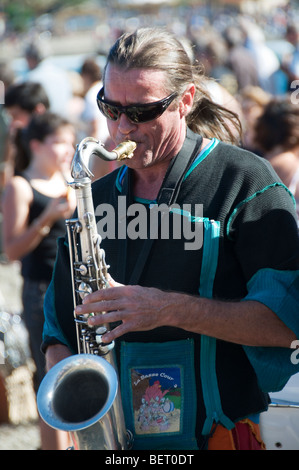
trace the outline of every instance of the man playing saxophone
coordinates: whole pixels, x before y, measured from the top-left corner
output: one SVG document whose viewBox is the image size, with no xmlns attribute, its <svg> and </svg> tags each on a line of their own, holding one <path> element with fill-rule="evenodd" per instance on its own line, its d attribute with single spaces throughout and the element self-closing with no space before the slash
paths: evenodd
<svg viewBox="0 0 299 470">
<path fill-rule="evenodd" d="M 130 139 L 138 144 L 133 157 L 125 161 L 122 167 L 93 183 L 93 199 L 98 225 L 103 217 L 103 208 L 113 207 L 118 230 L 102 239 L 101 245 L 105 252 L 111 278 L 110 288 L 98 290 L 86 296 L 76 310 L 76 315 L 95 314 L 88 319 L 90 327 L 110 323 L 111 329 L 101 338 L 104 343 L 115 342 L 126 425 L 134 435 L 134 449 L 264 449 L 258 423 L 260 414 L 268 408 L 268 392 L 281 389 L 298 368 L 290 359 L 299 329 L 299 244 L 295 209 L 292 197 L 270 166 L 260 158 L 238 147 L 238 120 L 234 114 L 212 102 L 205 87 L 205 80 L 177 39 L 164 30 L 145 28 L 119 38 L 109 53 L 103 76 L 103 88 L 98 95 L 99 110 L 106 116 L 111 137 L 116 144 Z M 61 242 L 55 270 L 45 303 L 44 347 L 49 368 L 65 357 L 76 352 L 71 286 L 66 245 Z M 177 237 L 177 216 L 194 230 L 202 230 L 202 243 L 194 249 L 186 247 L 186 237 Z M 150 212 L 161 206 L 168 207 L 169 233 L 165 236 L 162 219 L 150 238 Z M 133 214 L 139 207 L 142 217 L 140 225 Z M 120 203 L 125 205 L 125 217 L 121 217 Z M 202 214 L 196 211 L 196 205 L 202 205 Z M 146 236 L 142 230 L 145 224 L 149 230 Z"/>
</svg>

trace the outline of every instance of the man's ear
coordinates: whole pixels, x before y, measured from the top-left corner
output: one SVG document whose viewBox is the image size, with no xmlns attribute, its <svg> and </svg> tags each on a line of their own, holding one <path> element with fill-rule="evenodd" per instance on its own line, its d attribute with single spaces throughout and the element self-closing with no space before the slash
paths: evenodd
<svg viewBox="0 0 299 470">
<path fill-rule="evenodd" d="M 191 110 L 192 109 L 193 101 L 195 93 L 195 85 L 191 83 L 192 84 L 189 84 L 182 97 L 179 105 L 181 116 L 187 116 Z"/>
</svg>

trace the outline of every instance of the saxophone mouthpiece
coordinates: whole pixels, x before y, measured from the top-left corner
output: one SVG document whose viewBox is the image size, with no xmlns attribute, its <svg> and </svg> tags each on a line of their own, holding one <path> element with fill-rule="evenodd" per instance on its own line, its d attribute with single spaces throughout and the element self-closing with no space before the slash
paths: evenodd
<svg viewBox="0 0 299 470">
<path fill-rule="evenodd" d="M 126 159 L 131 159 L 137 146 L 137 144 L 133 141 L 128 140 L 119 144 L 112 152 L 116 153 L 117 155 L 116 161 L 120 161 Z"/>
</svg>

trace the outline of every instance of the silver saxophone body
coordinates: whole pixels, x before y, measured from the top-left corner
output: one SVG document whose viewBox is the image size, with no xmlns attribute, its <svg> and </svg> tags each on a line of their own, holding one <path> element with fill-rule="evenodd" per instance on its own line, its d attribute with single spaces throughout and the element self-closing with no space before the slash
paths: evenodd
<svg viewBox="0 0 299 470">
<path fill-rule="evenodd" d="M 40 416 L 48 425 L 56 429 L 69 432 L 75 450 L 124 450 L 130 448 L 132 443 L 131 433 L 125 427 L 114 348 L 114 343 L 102 344 L 101 337 L 109 329 L 109 324 L 99 327 L 89 327 L 86 316 L 74 316 L 76 327 L 78 354 L 64 359 L 48 371 L 41 384 L 37 396 L 37 405 Z M 70 258 L 70 266 L 72 279 L 74 308 L 81 303 L 84 297 L 95 290 L 109 288 L 108 266 L 105 261 L 105 251 L 100 247 L 101 238 L 97 231 L 91 188 L 91 180 L 92 174 L 88 167 L 89 158 L 93 154 L 105 160 L 120 160 L 132 157 L 136 144 L 130 141 L 123 142 L 110 153 L 95 139 L 89 137 L 82 140 L 77 147 L 72 163 L 71 172 L 73 181 L 68 184 L 74 188 L 77 202 L 77 218 L 66 220 Z"/>
</svg>

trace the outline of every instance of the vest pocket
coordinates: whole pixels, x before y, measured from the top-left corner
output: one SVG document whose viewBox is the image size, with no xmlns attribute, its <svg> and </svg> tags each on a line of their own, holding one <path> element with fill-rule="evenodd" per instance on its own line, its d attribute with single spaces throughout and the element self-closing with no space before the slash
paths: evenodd
<svg viewBox="0 0 299 470">
<path fill-rule="evenodd" d="M 126 426 L 134 435 L 133 449 L 197 449 L 197 443 L 195 438 L 196 408 L 197 399 L 196 394 L 194 364 L 194 345 L 191 339 L 160 343 L 121 343 L 121 387 Z"/>
</svg>

